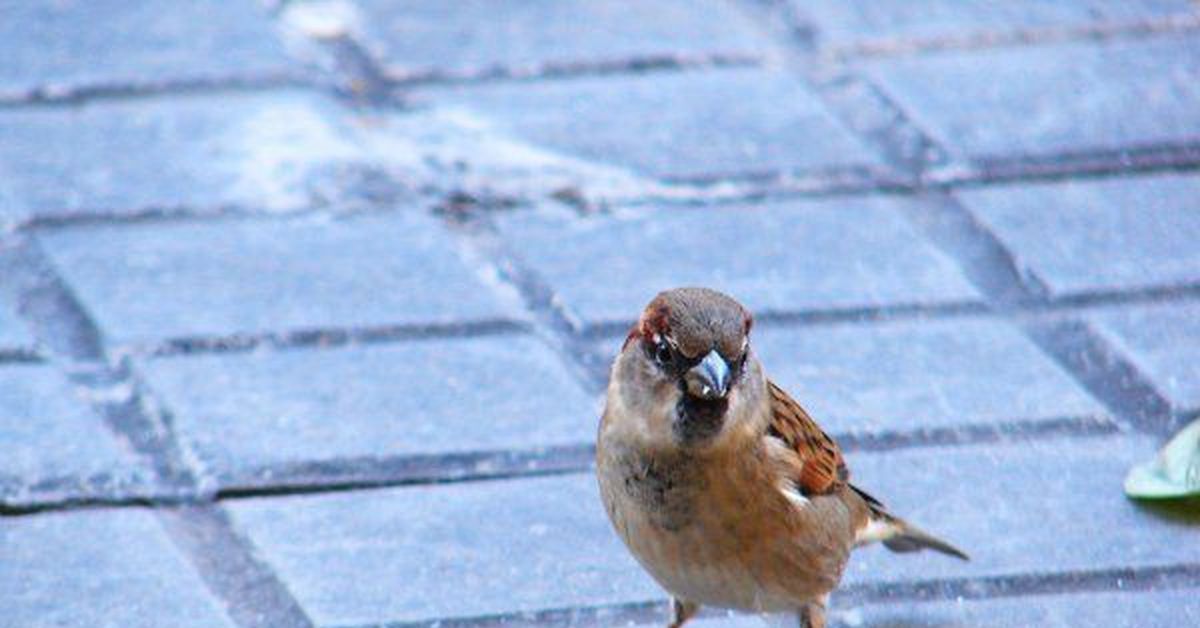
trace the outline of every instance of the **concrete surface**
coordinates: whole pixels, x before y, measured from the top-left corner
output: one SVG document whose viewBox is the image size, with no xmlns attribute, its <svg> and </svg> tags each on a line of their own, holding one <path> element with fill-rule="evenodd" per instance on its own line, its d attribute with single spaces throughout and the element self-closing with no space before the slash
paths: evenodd
<svg viewBox="0 0 1200 628">
<path fill-rule="evenodd" d="M 831 606 L 835 626 L 1192 626 L 1200 620 L 1200 512 L 1126 501 L 1121 478 L 1200 410 L 1200 6 L 1183 0 L 1032 2 L 706 0 L 702 2 L 345 0 L 0 3 L 0 505 L 0 626 L 426 627 L 664 625 L 665 597 L 609 531 L 590 472 L 606 366 L 644 302 L 663 287 L 700 283 L 730 291 L 758 313 L 753 342 L 771 372 L 843 442 L 856 481 L 904 515 L 964 546 L 972 563 L 867 549 L 856 555 Z M 761 619 L 708 610 L 696 626 L 762 626 Z"/>
</svg>

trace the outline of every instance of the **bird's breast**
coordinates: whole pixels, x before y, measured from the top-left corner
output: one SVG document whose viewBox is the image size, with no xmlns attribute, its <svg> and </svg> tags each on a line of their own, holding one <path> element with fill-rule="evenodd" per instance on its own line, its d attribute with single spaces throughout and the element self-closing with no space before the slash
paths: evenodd
<svg viewBox="0 0 1200 628">
<path fill-rule="evenodd" d="M 786 500 L 761 490 L 761 479 L 744 478 L 737 465 L 717 465 L 682 454 L 650 457 L 625 451 L 615 455 L 608 451 L 607 460 L 601 456 L 598 473 L 606 506 L 617 531 L 640 564 L 666 589 L 678 596 L 710 605 L 756 611 L 773 611 L 796 607 L 798 600 L 821 594 L 835 584 L 846 556 L 846 548 L 820 547 L 808 542 L 796 519 L 783 510 L 793 508 Z"/>
<path fill-rule="evenodd" d="M 625 455 L 618 462 L 614 489 L 619 492 L 619 498 L 625 505 L 657 527 L 667 531 L 679 531 L 693 524 L 696 512 L 696 500 L 705 492 L 706 482 L 698 467 L 684 454 L 668 456 L 655 456 Z"/>
</svg>

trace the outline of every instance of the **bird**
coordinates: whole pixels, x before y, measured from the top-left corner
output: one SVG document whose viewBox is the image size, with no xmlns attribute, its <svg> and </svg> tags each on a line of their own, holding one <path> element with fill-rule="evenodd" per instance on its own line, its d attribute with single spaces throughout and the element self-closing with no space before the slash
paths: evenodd
<svg viewBox="0 0 1200 628">
<path fill-rule="evenodd" d="M 880 501 L 853 484 L 840 447 L 789 394 L 768 378 L 751 345 L 752 314 L 732 297 L 709 288 L 685 287 L 661 292 L 650 301 L 634 324 L 612 366 L 597 437 L 596 472 L 601 498 L 613 528 L 643 569 L 672 596 L 670 628 L 681 628 L 703 605 L 764 614 L 794 614 L 802 627 L 824 628 L 829 594 L 838 586 L 852 549 L 877 541 L 896 553 L 929 549 L 967 561 L 965 552 L 890 513 Z"/>
</svg>

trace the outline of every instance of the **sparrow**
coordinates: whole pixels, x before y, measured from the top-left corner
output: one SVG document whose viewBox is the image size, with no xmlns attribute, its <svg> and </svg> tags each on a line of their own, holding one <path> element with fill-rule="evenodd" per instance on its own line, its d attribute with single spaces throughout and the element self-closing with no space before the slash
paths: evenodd
<svg viewBox="0 0 1200 628">
<path fill-rule="evenodd" d="M 641 566 L 672 596 L 671 628 L 679 628 L 704 605 L 758 613 L 796 613 L 803 627 L 824 628 L 827 597 L 838 586 L 852 549 L 877 540 L 896 553 L 930 549 L 965 560 L 966 553 L 889 513 L 881 502 L 849 482 L 849 472 L 838 445 L 790 395 L 768 379 L 749 342 L 753 318 L 743 306 L 725 294 L 705 288 L 679 288 L 659 293 L 645 308 L 613 364 L 598 434 L 596 461 L 601 498 L 614 529 Z"/>
</svg>

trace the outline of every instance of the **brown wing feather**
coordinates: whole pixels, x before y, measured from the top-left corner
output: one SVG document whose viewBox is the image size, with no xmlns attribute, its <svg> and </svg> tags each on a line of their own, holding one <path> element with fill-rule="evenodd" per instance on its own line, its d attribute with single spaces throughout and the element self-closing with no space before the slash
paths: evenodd
<svg viewBox="0 0 1200 628">
<path fill-rule="evenodd" d="M 841 451 L 833 439 L 826 434 L 799 404 L 773 382 L 768 382 L 773 414 L 769 432 L 781 440 L 800 457 L 803 463 L 796 481 L 803 495 L 828 494 L 846 484 L 849 476 Z"/>
</svg>

